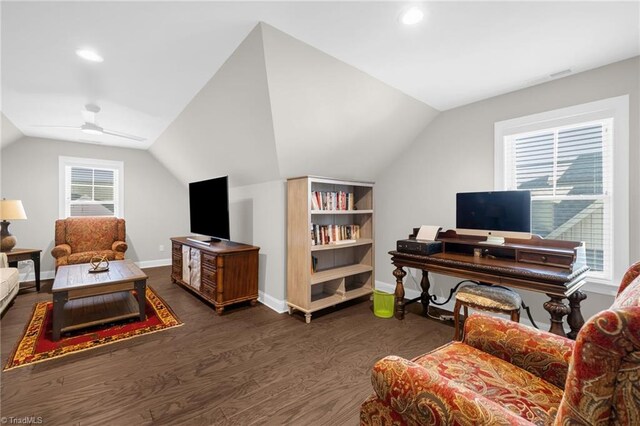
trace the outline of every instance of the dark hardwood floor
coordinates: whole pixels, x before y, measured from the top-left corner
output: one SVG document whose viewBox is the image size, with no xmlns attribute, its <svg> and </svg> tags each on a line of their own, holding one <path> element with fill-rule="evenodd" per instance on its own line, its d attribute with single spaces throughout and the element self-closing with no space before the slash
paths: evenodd
<svg viewBox="0 0 640 426">
<path fill-rule="evenodd" d="M 183 326 L 1 373 L 0 416 L 17 418 L 37 416 L 47 425 L 175 425 L 180 424 L 253 425 L 358 425 L 359 404 L 371 393 L 370 368 L 380 358 L 392 354 L 412 358 L 452 339 L 452 326 L 419 316 L 420 306 L 412 305 L 404 321 L 377 318 L 373 314 L 369 300 L 350 304 L 313 317 L 311 324 L 304 324 L 304 316 L 279 314 L 260 304 L 255 307 L 244 306 L 230 310 L 221 317 L 195 296 L 169 282 L 170 267 L 148 268 L 149 283 L 184 322 Z M 50 282 L 44 282 L 40 295 L 33 290 L 22 291 L 1 320 L 1 359 L 4 364 L 22 332 L 36 301 L 51 300 Z"/>
</svg>

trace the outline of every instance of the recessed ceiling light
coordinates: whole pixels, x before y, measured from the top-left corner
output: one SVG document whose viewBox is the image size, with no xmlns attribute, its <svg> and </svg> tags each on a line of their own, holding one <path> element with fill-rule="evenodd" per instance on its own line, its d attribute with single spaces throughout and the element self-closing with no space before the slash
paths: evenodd
<svg viewBox="0 0 640 426">
<path fill-rule="evenodd" d="M 411 7 L 404 12 L 401 17 L 401 22 L 406 25 L 413 25 L 423 20 L 424 16 L 424 12 L 420 8 L 416 7 Z"/>
<path fill-rule="evenodd" d="M 98 54 L 94 51 L 85 49 L 78 49 L 77 51 L 76 49 L 76 54 L 80 57 L 86 60 L 93 62 L 103 62 L 103 57 Z"/>
</svg>

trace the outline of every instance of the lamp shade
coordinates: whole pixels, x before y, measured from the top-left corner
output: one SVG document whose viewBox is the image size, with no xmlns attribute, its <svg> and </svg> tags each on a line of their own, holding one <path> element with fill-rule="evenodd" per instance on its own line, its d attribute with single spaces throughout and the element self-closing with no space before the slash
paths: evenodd
<svg viewBox="0 0 640 426">
<path fill-rule="evenodd" d="M 4 199 L 0 201 L 0 220 L 22 220 L 27 219 L 27 217 L 23 206 L 21 200 L 8 200 Z"/>
</svg>

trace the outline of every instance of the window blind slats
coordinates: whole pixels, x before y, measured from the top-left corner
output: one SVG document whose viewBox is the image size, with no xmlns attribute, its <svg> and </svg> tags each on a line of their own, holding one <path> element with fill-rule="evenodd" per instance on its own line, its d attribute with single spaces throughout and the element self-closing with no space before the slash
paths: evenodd
<svg viewBox="0 0 640 426">
<path fill-rule="evenodd" d="M 515 135 L 508 137 L 505 148 L 508 189 L 529 189 L 532 194 L 532 232 L 546 238 L 585 242 L 588 263 L 592 271 L 605 271 L 609 266 L 606 261 L 610 259 L 611 241 L 611 199 L 608 188 L 611 177 L 611 120 L 562 128 L 550 129 L 534 134 Z"/>
<path fill-rule="evenodd" d="M 71 212 L 71 216 L 114 216 L 115 208 L 114 204 L 73 204 L 70 206 Z"/>
<path fill-rule="evenodd" d="M 115 181 L 114 174 L 114 170 L 108 170 L 94 169 L 94 185 L 102 185 L 113 186 Z"/>
<path fill-rule="evenodd" d="M 68 199 L 67 201 L 68 205 L 67 210 L 70 216 L 112 216 L 116 215 L 116 200 L 118 196 L 117 189 L 117 170 L 95 168 L 70 166 L 68 171 L 69 181 L 67 188 Z"/>
<path fill-rule="evenodd" d="M 91 185 L 93 181 L 93 170 L 85 168 L 73 167 L 71 170 L 71 183 L 74 184 Z"/>
<path fill-rule="evenodd" d="M 88 185 L 75 185 L 71 184 L 71 201 L 86 200 L 92 200 L 92 187 Z"/>
</svg>

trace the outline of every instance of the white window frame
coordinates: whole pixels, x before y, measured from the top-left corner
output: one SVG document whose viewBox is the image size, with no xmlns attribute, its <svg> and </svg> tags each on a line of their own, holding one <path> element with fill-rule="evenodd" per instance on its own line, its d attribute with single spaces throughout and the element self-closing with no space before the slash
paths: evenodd
<svg viewBox="0 0 640 426">
<path fill-rule="evenodd" d="M 585 290 L 603 294 L 614 295 L 622 276 L 629 265 L 629 95 L 624 95 L 531 115 L 498 122 L 494 126 L 494 190 L 502 190 L 506 188 L 505 151 L 505 138 L 510 135 L 526 133 L 610 118 L 613 119 L 612 163 L 611 177 L 612 196 L 611 214 L 612 222 L 611 259 L 612 274 L 610 278 L 600 278 L 589 275 Z"/>
<path fill-rule="evenodd" d="M 63 219 L 69 216 L 67 197 L 67 178 L 66 171 L 67 167 L 77 167 L 98 168 L 111 169 L 116 170 L 118 174 L 117 185 L 117 196 L 114 216 L 119 217 L 124 217 L 124 163 L 120 161 L 96 159 L 73 157 L 59 156 L 59 218 Z"/>
</svg>

